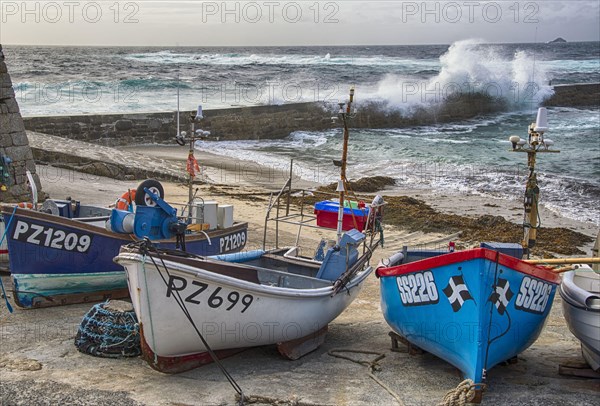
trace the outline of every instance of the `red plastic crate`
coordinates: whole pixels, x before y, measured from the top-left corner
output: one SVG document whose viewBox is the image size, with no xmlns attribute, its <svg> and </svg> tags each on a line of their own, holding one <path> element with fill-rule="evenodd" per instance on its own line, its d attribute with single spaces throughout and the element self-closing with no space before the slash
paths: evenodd
<svg viewBox="0 0 600 406">
<path fill-rule="evenodd" d="M 314 213 L 316 214 L 317 218 L 317 225 L 321 227 L 333 229 L 337 229 L 338 213 L 329 211 L 315 209 Z M 367 215 L 363 216 L 354 215 L 354 217 L 350 214 L 344 214 L 342 224 L 342 230 L 347 231 L 356 228 L 357 230 L 362 232 L 365 226 L 367 219 Z M 357 220 L 356 221 L 356 226 L 355 227 L 354 219 Z"/>
</svg>

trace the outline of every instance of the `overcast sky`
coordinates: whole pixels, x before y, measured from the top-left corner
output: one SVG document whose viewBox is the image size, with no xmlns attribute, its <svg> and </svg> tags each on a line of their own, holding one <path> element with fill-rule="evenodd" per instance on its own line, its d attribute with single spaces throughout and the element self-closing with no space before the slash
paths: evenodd
<svg viewBox="0 0 600 406">
<path fill-rule="evenodd" d="M 276 0 L 254 1 L 77 1 L 73 0 L 41 1 L 12 1 L 0 0 L 0 44 L 51 45 L 235 46 L 284 45 L 448 44 L 460 39 L 477 38 L 489 42 L 547 42 L 560 36 L 569 41 L 600 41 L 600 0 L 544 1 L 359 1 L 346 0 L 330 1 L 298 1 Z"/>
</svg>

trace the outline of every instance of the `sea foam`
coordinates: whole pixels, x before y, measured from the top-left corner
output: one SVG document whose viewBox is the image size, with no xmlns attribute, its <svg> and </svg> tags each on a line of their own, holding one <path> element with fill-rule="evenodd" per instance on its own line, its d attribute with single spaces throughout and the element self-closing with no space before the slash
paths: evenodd
<svg viewBox="0 0 600 406">
<path fill-rule="evenodd" d="M 458 94 L 484 94 L 503 100 L 512 110 L 538 104 L 554 93 L 549 83 L 544 64 L 536 63 L 535 56 L 524 51 L 516 51 L 511 59 L 501 55 L 493 48 L 482 45 L 482 41 L 471 39 L 454 42 L 439 59 L 440 69 L 438 74 L 428 79 L 417 79 L 413 76 L 389 74 L 379 82 L 376 90 L 368 95 L 368 99 L 384 101 L 389 107 L 409 111 L 417 107 L 425 107 L 442 103 L 450 96 Z"/>
</svg>

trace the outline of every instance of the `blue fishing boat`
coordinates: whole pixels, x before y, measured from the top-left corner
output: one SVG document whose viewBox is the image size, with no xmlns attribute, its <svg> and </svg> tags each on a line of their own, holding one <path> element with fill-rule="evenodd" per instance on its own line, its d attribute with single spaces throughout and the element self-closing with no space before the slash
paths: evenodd
<svg viewBox="0 0 600 406">
<path fill-rule="evenodd" d="M 58 207 L 58 211 L 48 212 L 8 206 L 2 206 L 9 254 L 9 266 L 13 284 L 14 298 L 17 305 L 24 308 L 42 307 L 101 300 L 128 296 L 127 282 L 123 268 L 112 261 L 121 247 L 137 239 L 133 233 L 120 233 L 107 230 L 105 226 L 113 210 L 99 207 L 80 205 L 73 201 L 54 201 L 53 207 Z M 238 252 L 245 247 L 247 239 L 247 223 L 243 222 L 220 228 L 216 227 L 211 231 L 188 232 L 185 237 L 186 252 L 204 256 Z M 174 238 L 155 240 L 161 248 L 175 249 L 178 241 Z"/>
<path fill-rule="evenodd" d="M 395 266 L 377 268 L 376 275 L 380 278 L 382 308 L 385 319 L 395 332 L 410 343 L 443 359 L 461 370 L 465 378 L 472 380 L 477 386 L 485 383 L 487 371 L 499 363 L 514 357 L 532 344 L 540 334 L 550 310 L 560 276 L 546 268 L 530 264 L 514 257 L 487 248 L 477 248 L 468 250 L 450 253 Z"/>
</svg>

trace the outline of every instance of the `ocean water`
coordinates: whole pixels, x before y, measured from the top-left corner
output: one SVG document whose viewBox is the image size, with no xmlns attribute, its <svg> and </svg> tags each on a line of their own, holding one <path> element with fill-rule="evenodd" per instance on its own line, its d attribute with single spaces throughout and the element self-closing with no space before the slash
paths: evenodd
<svg viewBox="0 0 600 406">
<path fill-rule="evenodd" d="M 351 130 L 349 173 L 351 177 L 387 175 L 397 179 L 399 187 L 433 189 L 446 193 L 475 193 L 511 199 L 522 197 L 526 172 L 525 154 L 511 153 L 508 136 L 515 134 L 525 137 L 528 124 L 535 120 L 536 109 L 540 102 L 551 95 L 554 84 L 600 82 L 600 42 L 553 44 L 482 44 L 472 39 L 447 45 L 411 46 L 207 48 L 138 48 L 22 47 L 7 46 L 4 50 L 22 115 L 43 115 L 176 110 L 179 91 L 181 109 L 192 110 L 200 103 L 206 109 L 241 105 L 274 104 L 314 100 L 336 102 L 346 100 L 350 85 L 356 86 L 357 109 L 365 101 L 378 101 L 383 108 L 410 114 L 414 108 L 442 102 L 444 97 L 454 93 L 485 92 L 503 99 L 510 108 L 506 113 L 453 123 L 436 123 L 412 128 Z M 549 108 L 550 130 L 547 134 L 562 153 L 541 155 L 537 161 L 543 202 L 549 209 L 573 218 L 600 225 L 600 113 L 597 109 Z M 296 172 L 303 178 L 325 183 L 335 180 L 336 172 L 330 160 L 341 155 L 341 129 L 319 132 L 295 132 L 285 139 L 272 141 L 204 142 L 197 147 L 213 152 L 286 169 L 294 157 Z"/>
</svg>

